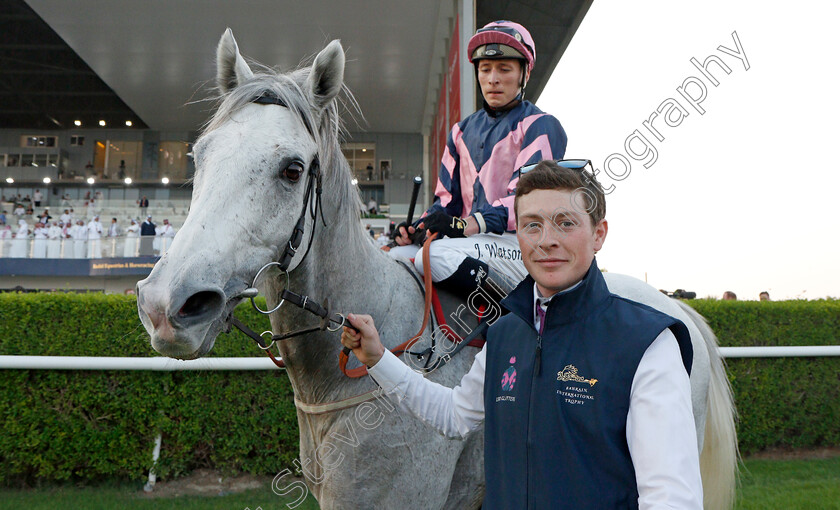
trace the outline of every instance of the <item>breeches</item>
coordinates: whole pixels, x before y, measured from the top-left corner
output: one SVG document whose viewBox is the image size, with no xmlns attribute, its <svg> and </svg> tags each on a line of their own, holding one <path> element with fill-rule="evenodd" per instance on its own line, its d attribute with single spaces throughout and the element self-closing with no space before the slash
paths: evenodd
<svg viewBox="0 0 840 510">
<path fill-rule="evenodd" d="M 430 246 L 429 255 L 432 280 L 436 283 L 444 280 L 453 274 L 468 256 L 486 263 L 491 269 L 500 275 L 508 277 L 514 285 L 523 279 L 527 273 L 521 258 L 521 254 L 516 234 L 506 233 L 501 235 L 488 233 L 475 235 L 465 238 L 445 238 L 433 241 Z M 417 270 L 422 273 L 424 269 L 423 253 L 419 246 L 415 245 L 393 247 L 389 253 L 396 258 L 414 258 Z"/>
</svg>

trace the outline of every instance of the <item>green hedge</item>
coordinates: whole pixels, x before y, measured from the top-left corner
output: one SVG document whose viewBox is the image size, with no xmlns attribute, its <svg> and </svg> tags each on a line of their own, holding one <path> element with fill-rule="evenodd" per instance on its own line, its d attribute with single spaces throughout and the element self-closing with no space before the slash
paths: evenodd
<svg viewBox="0 0 840 510">
<path fill-rule="evenodd" d="M 284 372 L 163 372 L 0 370 L 0 415 L 3 419 L 3 433 L 0 437 L 0 484 L 20 481 L 117 478 L 142 479 L 148 474 L 154 437 L 161 431 L 163 438 L 158 474 L 165 478 L 209 466 L 225 471 L 275 474 L 291 466 L 298 453 L 297 424 L 290 385 Z M 728 366 L 740 416 L 739 436 L 742 452 L 748 453 L 770 447 L 840 446 L 840 358 L 792 359 L 729 359 Z M 156 356 L 137 317 L 134 297 L 94 294 L 0 294 L 0 355 Z M 724 346 L 771 345 L 831 345 L 840 340 L 840 301 L 734 302 L 699 300 L 690 303 L 710 321 Z M 210 356 L 263 356 L 253 342 L 239 333 L 221 334 Z M 269 329 L 266 318 L 243 304 L 235 315 L 256 330 Z"/>
<path fill-rule="evenodd" d="M 224 471 L 274 474 L 291 465 L 298 452 L 297 421 L 288 377 L 281 371 L 222 372 L 194 371 L 179 372 L 0 370 L 0 414 L 4 421 L 0 444 L 0 484 L 26 480 L 52 480 L 118 478 L 141 479 L 148 475 L 154 438 L 161 431 L 163 439 L 157 474 L 168 478 L 201 467 L 214 467 Z M 0 294 L 0 354 L 82 356 L 156 356 L 138 317 L 134 297 L 96 294 Z M 211 356 L 264 356 L 251 340 L 238 332 L 219 336 Z M 250 305 L 238 308 L 235 315 L 258 331 L 269 329 L 267 319 L 249 309 Z"/>
<path fill-rule="evenodd" d="M 737 428 L 739 445 L 743 455 L 769 448 L 798 448 L 840 445 L 840 357 L 801 358 L 730 358 L 726 360 L 728 375 L 733 387 L 739 419 Z M 840 345 L 840 300 L 784 301 L 779 302 L 694 300 L 688 302 L 706 318 L 717 335 L 721 346 L 781 346 Z"/>
</svg>

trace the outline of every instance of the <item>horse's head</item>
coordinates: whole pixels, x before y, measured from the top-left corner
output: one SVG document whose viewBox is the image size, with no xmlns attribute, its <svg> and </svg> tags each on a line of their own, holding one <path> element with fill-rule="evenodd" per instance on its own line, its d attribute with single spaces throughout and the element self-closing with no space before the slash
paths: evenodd
<svg viewBox="0 0 840 510">
<path fill-rule="evenodd" d="M 290 74 L 254 73 L 240 54 L 230 29 L 222 35 L 217 52 L 217 80 L 224 100 L 192 149 L 196 168 L 190 213 L 170 248 L 156 265 L 148 278 L 138 283 L 138 312 L 155 349 L 166 356 L 184 359 L 200 357 L 211 349 L 218 333 L 226 329 L 232 311 L 262 265 L 280 258 L 305 207 L 305 195 L 315 169 L 325 159 L 323 139 L 336 125 L 334 98 L 342 88 L 344 65 L 343 49 L 338 41 L 334 41 L 318 54 L 311 68 L 301 69 Z M 289 271 L 299 264 L 308 241 L 308 235 L 291 261 Z M 307 233 L 315 226 L 308 212 L 305 216 Z"/>
</svg>

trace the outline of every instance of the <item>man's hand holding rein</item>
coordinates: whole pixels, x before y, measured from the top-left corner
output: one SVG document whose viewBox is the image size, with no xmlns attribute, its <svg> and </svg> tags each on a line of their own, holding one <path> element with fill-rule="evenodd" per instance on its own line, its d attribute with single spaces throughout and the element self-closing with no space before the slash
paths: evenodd
<svg viewBox="0 0 840 510">
<path fill-rule="evenodd" d="M 384 354 L 385 349 L 381 342 L 372 317 L 368 315 L 347 314 L 347 318 L 353 326 L 360 331 L 357 332 L 347 327 L 343 327 L 343 332 L 341 338 L 342 345 L 350 349 L 359 361 L 368 367 L 375 366 Z"/>
</svg>

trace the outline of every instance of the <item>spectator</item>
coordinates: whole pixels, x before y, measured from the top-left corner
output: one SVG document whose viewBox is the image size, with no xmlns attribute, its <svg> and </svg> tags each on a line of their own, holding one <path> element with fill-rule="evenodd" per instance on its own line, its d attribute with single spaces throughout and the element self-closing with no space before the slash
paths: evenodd
<svg viewBox="0 0 840 510">
<path fill-rule="evenodd" d="M 89 252 L 88 257 L 91 258 L 101 258 L 102 253 L 101 250 L 101 242 L 100 240 L 103 233 L 103 228 L 98 215 L 97 215 L 87 224 L 87 235 Z"/>
<path fill-rule="evenodd" d="M 77 259 L 81 259 L 85 258 L 87 237 L 87 229 L 82 219 L 76 221 L 76 224 L 70 229 L 69 234 L 72 239 L 73 249 L 73 258 Z"/>
<path fill-rule="evenodd" d="M 13 237 L 13 234 L 11 230 L 11 226 L 3 224 L 4 225 L 0 225 L 0 256 L 4 256 L 8 253 L 7 248 Z"/>
<path fill-rule="evenodd" d="M 1 224 L 5 225 L 7 220 L 6 215 L 7 211 L 5 210 L 3 210 L 1 214 L 0 212 L 0 224 Z"/>
<path fill-rule="evenodd" d="M 725 291 L 722 298 L 724 300 L 737 300 L 737 297 L 735 293 L 731 291 Z"/>
<path fill-rule="evenodd" d="M 175 231 L 174 227 L 170 224 L 168 219 L 163 219 L 163 225 L 159 228 L 160 243 L 158 249 L 161 255 L 165 253 L 167 249 L 171 246 L 172 240 L 175 236 Z"/>
<path fill-rule="evenodd" d="M 18 203 L 15 207 L 13 211 L 13 215 L 17 216 L 19 220 L 20 218 L 26 214 L 26 212 L 22 204 Z"/>
<path fill-rule="evenodd" d="M 48 223 L 52 218 L 50 214 L 49 213 L 48 209 L 45 209 L 41 216 L 39 217 L 39 221 L 44 224 L 47 225 Z"/>
<path fill-rule="evenodd" d="M 33 258 L 37 258 L 39 259 L 46 258 L 46 253 L 48 230 L 45 224 L 39 221 L 39 222 L 35 224 L 34 232 L 33 253 Z"/>
<path fill-rule="evenodd" d="M 110 238 L 115 238 L 119 236 L 120 235 L 120 231 L 119 227 L 117 223 L 117 218 L 112 218 L 112 221 L 109 227 L 108 236 Z"/>
<path fill-rule="evenodd" d="M 149 202 L 146 196 L 143 196 L 142 199 L 137 201 L 139 205 L 141 214 L 141 218 L 147 216 L 147 211 L 149 206 Z"/>
<path fill-rule="evenodd" d="M 769 291 L 761 291 L 759 295 L 760 301 L 770 301 Z"/>
<path fill-rule="evenodd" d="M 28 253 L 29 242 L 28 238 L 29 234 L 29 229 L 26 220 L 21 218 L 18 222 L 18 230 L 12 243 L 12 247 L 10 251 L 10 258 L 27 258 Z"/>
<path fill-rule="evenodd" d="M 126 236 L 123 257 L 132 257 L 136 256 L 137 248 L 137 238 L 139 237 L 140 227 L 134 219 L 130 219 L 130 226 L 126 230 Z"/>
<path fill-rule="evenodd" d="M 65 209 L 63 214 L 60 216 L 59 220 L 65 225 L 72 221 L 72 216 L 70 213 L 69 209 Z"/>
<path fill-rule="evenodd" d="M 377 214 L 378 206 L 377 202 L 372 198 L 371 198 L 367 205 L 367 210 L 369 214 L 373 215 Z"/>
<path fill-rule="evenodd" d="M 140 234 L 141 238 L 140 243 L 140 256 L 154 256 L 154 241 L 156 234 L 156 226 L 152 221 L 152 217 L 148 214 L 145 221 L 140 225 Z"/>
<path fill-rule="evenodd" d="M 43 198 L 42 194 L 39 189 L 36 189 L 33 196 L 34 206 L 36 207 L 40 207 Z"/>
<path fill-rule="evenodd" d="M 367 224 L 366 227 L 367 230 L 371 237 L 375 239 L 376 235 L 375 231 L 372 227 L 371 224 Z"/>
<path fill-rule="evenodd" d="M 48 229 L 47 254 L 47 258 L 54 259 L 60 258 L 63 234 L 62 230 L 63 224 L 54 222 L 52 222 Z"/>
</svg>

